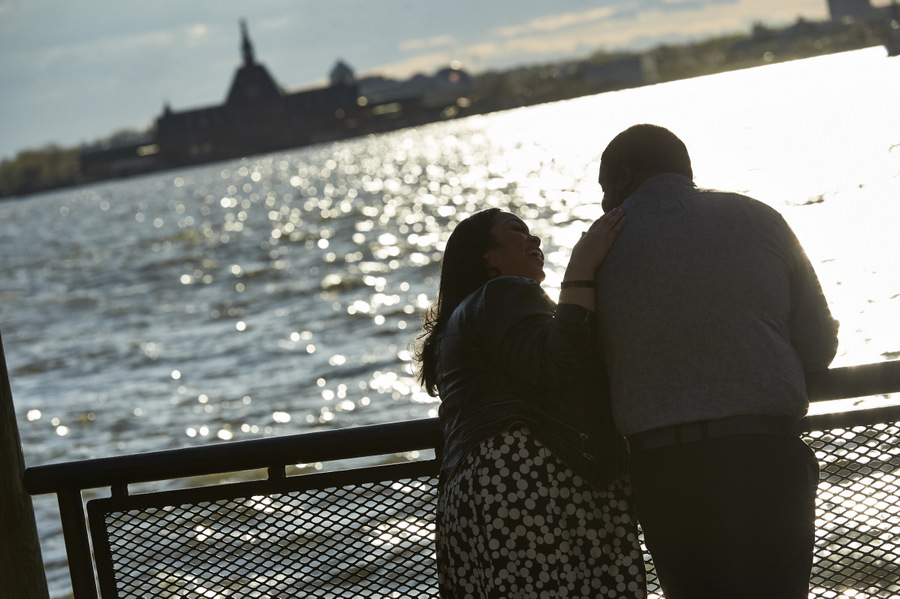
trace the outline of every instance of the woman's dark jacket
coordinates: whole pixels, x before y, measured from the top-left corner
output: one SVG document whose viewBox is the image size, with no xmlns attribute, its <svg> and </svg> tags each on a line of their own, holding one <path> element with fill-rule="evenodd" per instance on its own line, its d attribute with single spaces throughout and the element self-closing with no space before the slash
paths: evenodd
<svg viewBox="0 0 900 599">
<path fill-rule="evenodd" d="M 604 487 L 619 471 L 622 447 L 611 421 L 605 372 L 597 372 L 598 361 L 589 359 L 592 348 L 592 311 L 572 304 L 556 305 L 535 281 L 519 277 L 496 277 L 466 298 L 454 311 L 439 338 L 436 348 L 437 382 L 441 403 L 439 414 L 444 437 L 442 479 L 451 476 L 468 452 L 481 442 L 520 423 L 528 426 L 532 434 L 579 475 L 598 487 Z"/>
</svg>

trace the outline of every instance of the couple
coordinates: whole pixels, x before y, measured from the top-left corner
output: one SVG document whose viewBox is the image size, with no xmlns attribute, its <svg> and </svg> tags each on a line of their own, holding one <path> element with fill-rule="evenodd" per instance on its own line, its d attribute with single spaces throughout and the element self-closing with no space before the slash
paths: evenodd
<svg viewBox="0 0 900 599">
<path fill-rule="evenodd" d="M 673 133 L 655 125 L 636 125 L 615 136 L 602 155 L 599 177 L 605 213 L 574 246 L 556 306 L 539 287 L 544 275 L 540 241 L 517 216 L 495 209 L 479 212 L 459 224 L 447 242 L 437 300 L 427 317 L 417 356 L 424 388 L 441 397 L 440 420 L 445 439 L 437 521 L 439 579 L 443 597 L 646 597 L 645 573 L 635 517 L 639 517 L 666 598 L 735 597 L 806 598 L 812 559 L 818 462 L 799 437 L 798 422 L 808 407 L 803 373 L 827 368 L 836 352 L 837 330 L 814 270 L 791 230 L 775 210 L 744 196 L 695 188 L 688 150 Z"/>
</svg>

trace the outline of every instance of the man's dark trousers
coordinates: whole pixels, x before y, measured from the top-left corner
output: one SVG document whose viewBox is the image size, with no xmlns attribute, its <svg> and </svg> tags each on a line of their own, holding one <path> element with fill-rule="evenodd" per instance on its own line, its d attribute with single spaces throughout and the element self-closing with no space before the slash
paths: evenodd
<svg viewBox="0 0 900 599">
<path fill-rule="evenodd" d="M 813 451 L 798 437 L 751 434 L 742 434 L 633 452 L 631 458 L 632 479 L 638 517 L 666 599 L 739 598 L 807 599 L 815 533 L 815 501 L 819 470 Z"/>
</svg>

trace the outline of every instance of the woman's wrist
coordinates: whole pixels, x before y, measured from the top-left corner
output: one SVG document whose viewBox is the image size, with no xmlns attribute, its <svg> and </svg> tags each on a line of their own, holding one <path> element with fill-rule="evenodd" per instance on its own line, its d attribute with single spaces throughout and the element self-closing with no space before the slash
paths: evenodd
<svg viewBox="0 0 900 599">
<path fill-rule="evenodd" d="M 582 286 L 570 287 L 562 286 L 559 296 L 559 304 L 574 304 L 582 307 L 590 311 L 594 311 L 595 307 L 594 301 L 595 297 L 594 287 Z"/>
</svg>

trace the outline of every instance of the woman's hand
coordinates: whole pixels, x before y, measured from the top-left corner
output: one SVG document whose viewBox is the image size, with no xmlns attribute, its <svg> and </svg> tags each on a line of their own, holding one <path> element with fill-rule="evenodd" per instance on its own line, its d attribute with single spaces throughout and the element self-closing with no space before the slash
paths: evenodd
<svg viewBox="0 0 900 599">
<path fill-rule="evenodd" d="M 624 213 L 620 208 L 615 208 L 595 221 L 574 246 L 572 252 L 563 281 L 593 281 L 596 270 L 603 261 L 617 236 L 627 222 Z"/>
</svg>

